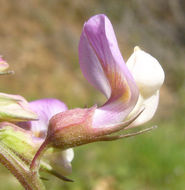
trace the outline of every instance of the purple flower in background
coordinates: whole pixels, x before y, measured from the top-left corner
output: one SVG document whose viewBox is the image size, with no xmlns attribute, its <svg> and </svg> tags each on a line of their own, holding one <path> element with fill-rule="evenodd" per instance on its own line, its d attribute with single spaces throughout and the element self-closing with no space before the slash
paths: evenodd
<svg viewBox="0 0 185 190">
<path fill-rule="evenodd" d="M 34 134 L 35 136 L 39 138 L 40 138 L 43 142 L 46 137 L 49 124 L 49 120 L 55 115 L 61 112 L 63 112 L 67 110 L 67 106 L 62 102 L 59 100 L 51 98 L 44 98 L 46 99 L 42 99 L 30 102 L 30 109 L 32 109 L 37 114 L 40 119 L 37 121 L 29 121 L 28 126 L 29 124 L 30 129 Z M 74 156 L 73 150 L 71 149 L 66 149 L 68 150 L 52 153 L 52 155 L 48 155 L 47 158 L 49 161 L 54 170 L 64 175 L 68 175 L 71 171 L 72 170 L 71 166 L 71 162 Z"/>
<path fill-rule="evenodd" d="M 44 99 L 36 100 L 29 103 L 29 108 L 37 114 L 39 119 L 34 121 L 22 122 L 17 123 L 18 126 L 29 131 L 31 131 L 34 136 L 39 143 L 42 143 L 45 139 L 46 137 L 49 124 L 49 120 L 56 114 L 67 110 L 67 106 L 62 102 L 56 99 L 50 98 L 46 98 Z M 61 175 L 68 175 L 72 170 L 71 166 L 71 162 L 74 156 L 74 154 L 72 149 L 66 149 L 68 150 L 57 152 L 52 152 L 52 154 L 50 154 L 46 155 L 47 160 L 52 167 L 53 170 L 55 170 L 61 174 L 60 177 L 64 177 Z M 63 180 L 68 180 L 67 178 Z"/>
<path fill-rule="evenodd" d="M 36 101 L 30 104 L 34 111 L 36 111 L 40 118 L 40 121 L 31 121 L 31 129 L 38 134 L 44 134 L 45 139 L 32 162 L 31 169 L 38 169 L 38 161 L 46 150 L 50 147 L 59 148 L 63 150 L 91 142 L 113 140 L 129 136 L 130 135 L 110 135 L 124 129 L 141 125 L 152 118 L 158 106 L 159 90 L 164 80 L 164 73 L 162 68 L 157 60 L 147 53 L 136 47 L 134 52 L 125 64 L 119 49 L 113 28 L 108 18 L 104 15 L 100 14 L 92 17 L 85 23 L 80 39 L 79 46 L 79 61 L 81 69 L 85 77 L 90 83 L 107 97 L 107 101 L 100 107 L 94 106 L 88 109 L 83 109 L 79 108 L 68 110 L 65 105 L 57 100 L 44 100 Z M 135 133 L 139 135 L 142 131 Z"/>
</svg>

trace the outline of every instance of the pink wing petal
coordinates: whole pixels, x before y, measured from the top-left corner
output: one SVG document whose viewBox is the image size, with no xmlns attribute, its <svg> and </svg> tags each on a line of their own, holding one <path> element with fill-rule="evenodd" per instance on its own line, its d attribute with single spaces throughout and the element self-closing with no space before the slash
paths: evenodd
<svg viewBox="0 0 185 190">
<path fill-rule="evenodd" d="M 98 108 L 95 112 L 93 123 L 94 127 L 113 124 L 124 120 L 124 119 L 134 107 L 137 101 L 138 97 L 138 90 L 133 78 L 130 73 L 125 64 L 120 52 L 114 32 L 113 28 L 108 18 L 104 15 L 96 15 L 88 20 L 85 24 L 83 30 L 80 40 L 79 45 L 79 61 L 82 71 L 84 75 L 90 83 L 102 92 L 109 99 L 102 107 Z"/>
</svg>

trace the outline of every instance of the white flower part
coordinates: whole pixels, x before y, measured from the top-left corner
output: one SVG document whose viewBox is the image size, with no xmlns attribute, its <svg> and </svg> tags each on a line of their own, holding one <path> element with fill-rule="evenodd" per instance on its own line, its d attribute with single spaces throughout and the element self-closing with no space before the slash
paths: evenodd
<svg viewBox="0 0 185 190">
<path fill-rule="evenodd" d="M 138 101 L 135 107 L 129 115 L 129 117 L 131 117 L 137 113 L 143 108 L 144 108 L 144 110 L 141 114 L 132 124 L 127 127 L 128 128 L 139 126 L 145 123 L 151 119 L 154 115 L 157 109 L 159 101 L 159 89 L 156 93 L 148 98 L 145 99 L 141 96 L 143 95 L 139 95 Z"/>
<path fill-rule="evenodd" d="M 128 117 L 129 117 L 133 116 L 136 112 L 140 111 L 143 107 L 145 108 L 141 115 L 128 127 L 135 127 L 143 124 L 150 120 L 154 115 L 157 109 L 159 100 L 159 90 L 164 81 L 164 72 L 161 66 L 157 60 L 149 54 L 143 51 L 138 47 L 134 47 L 134 52 L 128 60 L 126 64 L 131 73 L 134 78 L 137 85 L 140 93 L 138 101 L 135 107 L 129 115 Z"/>
<path fill-rule="evenodd" d="M 74 156 L 74 152 L 72 148 L 71 148 L 69 149 L 68 149 L 64 151 L 63 152 L 65 156 L 67 161 L 70 162 L 73 160 Z"/>
<path fill-rule="evenodd" d="M 149 54 L 143 51 L 138 47 L 135 47 L 134 49 L 134 53 L 131 55 L 126 64 L 128 68 L 132 74 L 138 87 L 141 94 L 146 97 L 147 95 L 148 97 L 152 95 L 160 88 L 164 81 L 164 72 L 159 62 L 153 57 Z"/>
<path fill-rule="evenodd" d="M 61 152 L 53 153 L 55 154 L 50 157 L 50 164 L 52 165 L 53 169 L 65 176 L 70 174 L 72 172 L 72 168 L 71 161 L 72 161 L 74 157 L 74 153 L 73 149 L 70 148 L 70 149 L 65 150 Z"/>
</svg>

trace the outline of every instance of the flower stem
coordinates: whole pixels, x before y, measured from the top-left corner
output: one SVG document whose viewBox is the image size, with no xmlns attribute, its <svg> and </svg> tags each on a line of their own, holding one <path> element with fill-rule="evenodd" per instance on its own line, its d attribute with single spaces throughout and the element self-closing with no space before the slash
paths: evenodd
<svg viewBox="0 0 185 190">
<path fill-rule="evenodd" d="M 29 170 L 29 166 L 17 155 L 13 152 L 10 148 L 0 141 L 0 163 L 1 163 L 16 177 L 25 189 L 26 190 L 45 190 L 45 188 L 42 182 L 39 178 L 39 177 L 38 173 L 34 173 Z"/>
</svg>

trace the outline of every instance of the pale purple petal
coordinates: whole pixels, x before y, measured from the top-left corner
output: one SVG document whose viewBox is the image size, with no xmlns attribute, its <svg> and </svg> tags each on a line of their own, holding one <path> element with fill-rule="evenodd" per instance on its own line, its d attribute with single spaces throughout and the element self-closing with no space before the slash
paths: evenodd
<svg viewBox="0 0 185 190">
<path fill-rule="evenodd" d="M 106 16 L 101 14 L 102 15 L 97 15 L 91 18 L 85 23 L 82 34 L 80 39 L 79 48 L 79 62 L 83 73 L 87 80 L 109 98 L 107 102 L 101 107 L 96 110 L 94 115 L 93 126 L 95 127 L 102 126 L 119 122 L 124 120 L 124 118 L 128 115 L 135 105 L 137 101 L 138 97 L 138 90 L 133 78 L 130 73 L 125 64 L 120 52 L 114 32 L 113 28 L 109 20 Z"/>
<path fill-rule="evenodd" d="M 32 131 L 35 135 L 35 136 L 44 137 L 46 137 L 45 136 L 47 132 L 49 121 L 53 115 L 54 116 L 56 114 L 67 110 L 67 106 L 62 102 L 56 99 L 48 98 L 44 99 L 42 99 L 33 101 L 29 103 L 29 105 L 30 109 L 37 113 L 39 120 L 35 121 L 23 122 L 18 123 L 18 125 L 26 129 L 26 128 Z"/>
<path fill-rule="evenodd" d="M 85 77 L 93 86 L 99 90 L 108 98 L 110 97 L 111 93 L 111 88 L 109 84 L 109 82 L 106 77 L 103 69 L 100 63 L 96 54 L 90 44 L 85 33 L 85 31 L 83 31 L 80 39 L 79 48 L 79 61 L 81 69 Z"/>
</svg>

